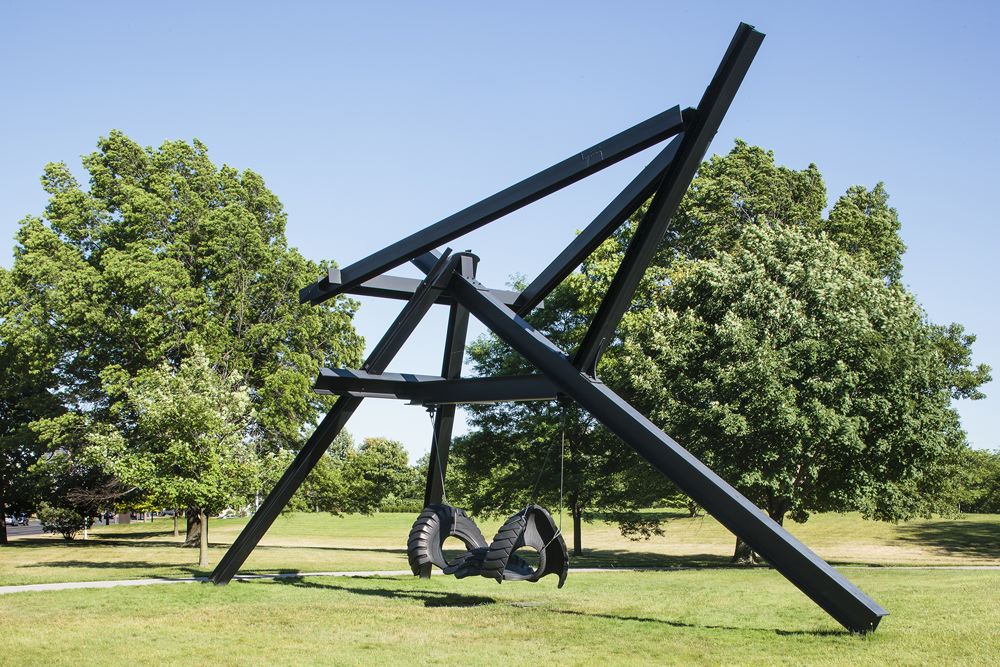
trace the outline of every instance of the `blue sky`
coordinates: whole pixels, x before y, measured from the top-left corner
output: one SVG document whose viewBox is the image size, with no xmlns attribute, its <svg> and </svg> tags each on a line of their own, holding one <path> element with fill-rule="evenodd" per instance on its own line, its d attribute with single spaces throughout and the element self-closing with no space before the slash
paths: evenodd
<svg viewBox="0 0 1000 667">
<path fill-rule="evenodd" d="M 501 3 L 366 3 L 350 6 L 331 3 L 5 3 L 0 11 L 0 87 L 5 101 L 0 118 L 0 241 L 0 264 L 7 266 L 18 219 L 42 210 L 46 199 L 37 180 L 46 161 L 64 160 L 80 174 L 79 156 L 93 150 L 97 138 L 116 127 L 147 146 L 169 139 L 202 139 L 216 162 L 259 171 L 287 208 L 289 241 L 312 259 L 332 258 L 344 265 L 672 105 L 695 106 L 739 21 L 752 23 L 768 36 L 710 151 L 726 152 L 737 137 L 773 150 L 779 162 L 797 169 L 815 161 L 826 179 L 831 201 L 851 185 L 884 181 L 903 222 L 905 280 L 936 323 L 959 322 L 978 335 L 974 357 L 1000 370 L 1000 299 L 995 288 L 1000 241 L 996 212 L 1000 51 L 994 34 L 1000 11 L 994 3 L 869 2 L 824 3 Z M 501 285 L 515 272 L 532 276 L 641 168 L 648 151 L 452 244 L 479 253 L 483 282 Z M 385 401 L 367 401 L 348 426 L 356 436 L 383 435 L 402 440 L 414 457 L 429 448 L 429 419 L 421 409 Z M 389 370 L 436 373 L 446 315 L 436 308 Z M 999 382 L 993 382 L 987 400 L 958 404 L 972 444 L 983 448 L 1000 448 Z M 401 304 L 364 299 L 356 325 L 373 346 Z"/>
</svg>

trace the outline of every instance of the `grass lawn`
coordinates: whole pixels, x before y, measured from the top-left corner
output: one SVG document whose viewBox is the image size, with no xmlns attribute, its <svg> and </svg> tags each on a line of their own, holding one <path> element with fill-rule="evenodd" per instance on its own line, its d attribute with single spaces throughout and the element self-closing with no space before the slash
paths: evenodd
<svg viewBox="0 0 1000 667">
<path fill-rule="evenodd" d="M 572 573 L 561 591 L 552 577 L 537 584 L 497 583 L 483 579 L 313 578 L 233 583 L 224 588 L 199 584 L 5 595 L 0 606 L 0 665 L 166 664 L 255 665 L 288 664 L 502 664 L 839 664 L 862 665 L 935 664 L 1000 664 L 998 571 L 851 569 L 851 578 L 891 610 L 877 632 L 867 638 L 848 634 L 773 570 L 715 569 L 664 572 Z"/>
<path fill-rule="evenodd" d="M 181 539 L 172 536 L 170 519 L 158 519 L 154 522 L 95 528 L 89 541 L 68 542 L 55 535 L 19 537 L 0 550 L 0 585 L 50 582 L 140 578 L 155 576 L 185 577 L 209 573 L 197 568 L 197 551 L 178 547 Z M 1000 565 L 1000 515 L 972 515 L 959 519 L 934 519 L 891 524 L 861 520 L 857 515 L 818 514 L 804 524 L 788 523 L 789 530 L 820 555 L 835 564 L 916 565 Z M 262 573 L 407 569 L 405 540 L 414 517 L 406 513 L 339 517 L 302 513 L 280 517 L 247 562 L 244 571 Z M 623 539 L 615 526 L 597 521 L 584 525 L 584 556 L 571 559 L 574 567 L 706 565 L 725 565 L 733 551 L 733 537 L 710 517 L 687 518 L 680 514 L 665 524 L 665 536 L 635 543 Z M 245 518 L 210 521 L 211 563 L 215 565 L 246 522 Z M 490 539 L 501 521 L 478 521 L 484 534 Z"/>
<path fill-rule="evenodd" d="M 710 518 L 678 518 L 667 523 L 665 536 L 646 542 L 627 542 L 613 526 L 600 522 L 584 525 L 585 556 L 571 560 L 576 567 L 702 565 L 699 569 L 652 572 L 571 573 L 562 591 L 551 576 L 536 584 L 445 577 L 351 578 L 300 577 L 276 581 L 235 582 L 224 588 L 201 584 L 9 594 L 0 598 L 0 665 L 164 664 L 260 665 L 269 664 L 491 664 L 554 662 L 562 664 L 1000 664 L 1000 570 L 899 569 L 852 566 L 845 574 L 892 613 L 870 637 L 851 636 L 778 574 L 766 568 L 726 569 L 733 538 Z M 37 582 L 197 575 L 196 551 L 179 548 L 168 519 L 152 523 L 96 529 L 87 544 L 48 536 L 18 537 L 0 551 L 0 585 Z M 853 515 L 820 515 L 790 529 L 825 558 L 843 565 L 1000 565 L 1000 515 L 889 524 L 865 522 Z M 294 514 L 280 518 L 243 570 L 255 572 L 406 569 L 404 543 L 413 516 L 398 514 L 336 518 L 320 514 Z M 245 521 L 236 519 L 211 522 L 213 564 Z M 499 521 L 480 521 L 484 534 L 491 536 Z"/>
</svg>

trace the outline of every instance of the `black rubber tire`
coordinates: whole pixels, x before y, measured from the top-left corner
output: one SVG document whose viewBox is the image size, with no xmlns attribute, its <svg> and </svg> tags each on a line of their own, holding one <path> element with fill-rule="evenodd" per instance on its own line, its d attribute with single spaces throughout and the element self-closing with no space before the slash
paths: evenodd
<svg viewBox="0 0 1000 667">
<path fill-rule="evenodd" d="M 548 511 L 538 505 L 529 505 L 526 509 L 510 517 L 501 527 L 491 543 L 483 560 L 481 575 L 501 583 L 505 580 L 534 582 L 549 574 L 556 574 L 559 578 L 558 588 L 562 588 L 568 569 L 568 552 L 564 541 Z M 534 569 L 514 552 L 523 547 L 533 548 L 539 555 L 538 569 Z"/>
<path fill-rule="evenodd" d="M 443 543 L 450 537 L 455 537 L 462 541 L 469 552 L 486 549 L 488 545 L 480 530 L 471 518 L 461 509 L 443 503 L 428 506 L 423 510 L 414 523 L 409 534 L 407 546 L 408 560 L 414 575 L 419 575 L 424 565 L 432 564 L 443 570 L 448 569 L 451 564 L 445 559 L 443 552 Z M 457 565 L 463 563 L 468 557 L 468 553 L 455 559 Z"/>
<path fill-rule="evenodd" d="M 501 582 L 507 578 L 506 573 L 508 564 L 515 566 L 519 564 L 514 559 L 522 560 L 512 552 L 524 545 L 523 536 L 527 523 L 525 513 L 518 513 L 511 517 L 502 525 L 491 543 L 483 561 L 482 576 Z M 511 573 L 511 577 L 518 574 L 522 575 L 530 573 L 520 573 L 515 571 Z"/>
</svg>

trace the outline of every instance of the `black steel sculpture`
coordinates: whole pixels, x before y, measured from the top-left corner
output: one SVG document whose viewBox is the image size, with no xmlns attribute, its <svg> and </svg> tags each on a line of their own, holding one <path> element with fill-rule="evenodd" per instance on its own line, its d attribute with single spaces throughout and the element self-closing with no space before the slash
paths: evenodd
<svg viewBox="0 0 1000 667">
<path fill-rule="evenodd" d="M 708 148 L 763 39 L 763 34 L 742 23 L 696 109 L 675 107 L 653 117 L 340 270 L 335 270 L 299 292 L 302 303 L 318 304 L 339 294 L 362 294 L 406 300 L 401 312 L 359 370 L 323 370 L 315 390 L 341 396 L 216 568 L 211 578 L 217 585 L 229 582 L 364 397 L 395 398 L 437 407 L 425 496 L 427 508 L 441 503 L 456 405 L 470 402 L 572 399 L 628 444 L 846 628 L 857 633 L 874 631 L 886 611 L 596 378 L 596 365 L 632 298 L 639 281 Z M 470 253 L 434 252 L 437 247 L 669 138 L 673 138 L 603 211 L 520 293 L 489 289 L 475 279 L 478 258 Z M 570 357 L 522 319 L 651 196 L 652 200 L 628 246 L 620 266 L 582 344 Z M 450 313 L 441 376 L 383 373 L 423 315 L 436 303 L 447 304 Z M 460 378 L 470 313 L 535 366 L 539 374 L 518 377 Z M 386 276 L 385 272 L 410 261 L 426 275 L 423 280 Z M 470 552 L 486 546 L 481 534 L 468 542 Z M 430 562 L 414 564 L 417 571 L 429 573 Z M 438 564 L 457 571 L 461 564 L 443 562 Z"/>
</svg>

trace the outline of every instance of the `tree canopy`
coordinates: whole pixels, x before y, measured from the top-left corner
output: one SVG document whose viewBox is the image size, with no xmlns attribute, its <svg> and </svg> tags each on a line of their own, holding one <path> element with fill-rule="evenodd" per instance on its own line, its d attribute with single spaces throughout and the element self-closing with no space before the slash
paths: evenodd
<svg viewBox="0 0 1000 667">
<path fill-rule="evenodd" d="M 82 161 L 89 181 L 83 187 L 64 162 L 46 165 L 41 181 L 50 199 L 42 215 L 25 217 L 17 234 L 13 267 L 2 274 L 3 300 L 0 336 L 3 354 L 16 348 L 22 365 L 0 377 L 4 383 L 23 382 L 41 399 L 37 406 L 0 414 L 0 438 L 23 430 L 27 424 L 63 412 L 129 435 L 136 425 L 133 415 L 117 407 L 128 397 L 117 389 L 168 366 L 176 373 L 201 350 L 217 375 L 248 399 L 245 441 L 259 457 L 298 445 L 322 409 L 332 400 L 309 391 L 320 366 L 356 366 L 364 347 L 351 322 L 358 303 L 341 297 L 316 307 L 298 304 L 297 290 L 324 269 L 288 246 L 285 236 L 286 212 L 258 174 L 212 163 L 202 142 L 167 141 L 157 148 L 141 146 L 114 130 Z M 48 432 L 66 422 L 54 421 Z"/>
<path fill-rule="evenodd" d="M 815 164 L 798 171 L 776 164 L 772 153 L 738 140 L 731 153 L 713 157 L 702 165 L 598 369 L 600 377 L 779 522 L 787 515 L 805 521 L 810 511 L 857 510 L 872 518 L 894 520 L 941 509 L 945 493 L 942 473 L 967 446 L 952 398 L 981 398 L 979 387 L 989 379 L 989 368 L 971 363 L 973 337 L 959 325 L 935 326 L 901 282 L 902 254 L 898 216 L 883 185 L 851 187 L 824 216 L 828 201 L 824 182 Z M 529 317 L 529 322 L 567 350 L 573 351 L 605 293 L 643 211 L 639 212 L 606 242 Z M 488 406 L 475 408 L 469 442 L 489 441 L 491 448 L 476 446 L 461 450 L 463 463 L 489 475 L 490 482 L 468 484 L 472 506 L 503 496 L 495 491 L 511 467 L 476 465 L 477 458 L 525 457 L 524 433 L 556 429 L 553 419 L 529 406 Z M 648 478 L 648 466 L 598 426 L 581 430 L 581 439 L 613 465 L 588 471 L 623 493 L 595 500 L 593 508 L 614 507 L 621 497 L 655 498 L 665 482 Z M 494 337 L 482 338 L 470 351 L 479 373 L 530 369 Z"/>
</svg>

